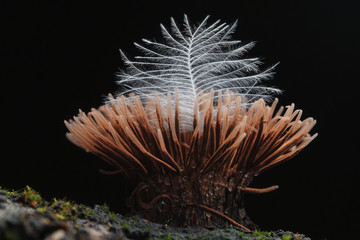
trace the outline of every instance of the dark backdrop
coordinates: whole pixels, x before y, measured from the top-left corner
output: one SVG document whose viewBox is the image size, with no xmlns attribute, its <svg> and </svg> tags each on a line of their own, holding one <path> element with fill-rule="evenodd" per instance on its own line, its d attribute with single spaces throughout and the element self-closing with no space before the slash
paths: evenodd
<svg viewBox="0 0 360 240">
<path fill-rule="evenodd" d="M 74 1 L 28 1 L 0 2 L 2 20 L 1 49 L 1 123 L 2 149 L 0 169 L 0 186 L 17 189 L 29 185 L 40 191 L 45 198 L 62 197 L 92 205 L 107 202 L 113 210 L 124 212 L 123 202 L 129 190 L 129 184 L 119 176 L 105 176 L 97 172 L 99 168 L 108 168 L 104 162 L 74 146 L 65 137 L 66 129 L 63 122 L 77 113 L 79 108 L 85 111 L 102 104 L 105 94 L 116 92 L 115 73 L 123 66 L 118 49 L 124 49 L 131 57 L 137 53 L 133 44 L 144 38 L 161 38 L 159 22 L 169 26 L 171 15 L 180 23 L 185 12 L 193 23 L 200 22 L 206 15 L 211 14 L 210 22 L 219 19 L 231 23 L 238 18 L 239 22 L 234 38 L 249 41 L 257 41 L 256 47 L 250 52 L 250 56 L 263 56 L 267 66 L 280 61 L 274 81 L 268 83 L 283 89 L 284 93 L 279 97 L 281 106 L 295 102 L 297 107 L 303 109 L 305 117 L 313 116 L 318 122 L 313 132 L 319 132 L 319 136 L 294 159 L 256 178 L 252 186 L 266 187 L 278 183 L 281 188 L 275 192 L 260 196 L 247 196 L 246 203 L 248 213 L 263 230 L 283 229 L 303 233 L 315 239 L 340 239 L 339 236 L 356 236 L 360 226 L 358 200 L 355 196 L 358 186 L 358 133 L 357 95 L 359 42 L 359 20 L 358 7 L 351 1 L 195 1 L 98 1 L 94 3 Z"/>
</svg>

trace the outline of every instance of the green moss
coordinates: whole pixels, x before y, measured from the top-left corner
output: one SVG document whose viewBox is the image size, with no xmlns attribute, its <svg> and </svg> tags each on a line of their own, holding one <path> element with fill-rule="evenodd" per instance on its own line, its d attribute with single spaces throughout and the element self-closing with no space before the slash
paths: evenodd
<svg viewBox="0 0 360 240">
<path fill-rule="evenodd" d="M 11 196 L 20 193 L 17 191 L 13 190 L 9 190 L 0 186 L 0 190 L 6 193 L 6 194 Z"/>
<path fill-rule="evenodd" d="M 159 238 L 157 239 L 170 240 L 178 240 L 182 239 L 178 236 L 175 236 L 175 235 L 168 233 L 170 234 L 165 234 L 163 235 Z"/>
<path fill-rule="evenodd" d="M 112 212 L 110 212 L 109 219 L 110 221 L 114 221 L 115 219 L 116 213 Z"/>
<path fill-rule="evenodd" d="M 257 229 L 256 229 L 254 233 L 252 234 L 255 236 L 259 237 L 259 239 L 266 237 L 271 237 L 271 232 L 261 231 Z"/>
<path fill-rule="evenodd" d="M 74 228 L 78 230 L 79 230 L 83 227 L 82 226 L 78 224 L 74 224 Z"/>
<path fill-rule="evenodd" d="M 116 216 L 116 213 L 115 213 L 109 210 L 111 209 L 109 207 L 105 202 L 102 207 L 104 211 L 108 214 L 109 214 L 109 219 L 110 221 L 114 221 Z"/>
<path fill-rule="evenodd" d="M 109 207 L 105 202 L 103 205 L 104 206 L 102 206 L 105 211 L 110 212 Z"/>
<path fill-rule="evenodd" d="M 40 212 L 46 212 L 48 209 L 49 208 L 45 206 L 43 207 L 39 207 L 36 209 Z"/>
<path fill-rule="evenodd" d="M 71 219 L 76 220 L 78 216 L 78 205 L 69 201 L 68 201 L 65 199 L 58 199 L 54 198 L 52 201 L 51 205 L 50 203 L 50 208 L 57 212 L 56 213 L 55 216 L 60 219 L 67 219 L 65 220 Z"/>
<path fill-rule="evenodd" d="M 138 221 L 132 218 L 133 219 L 130 219 L 131 224 L 136 226 L 137 224 L 138 226 Z"/>
<path fill-rule="evenodd" d="M 21 194 L 24 202 L 34 207 L 37 206 L 42 206 L 43 202 L 41 195 L 30 187 L 28 186 L 27 185 Z"/>
<path fill-rule="evenodd" d="M 129 228 L 128 222 L 127 224 L 126 222 L 122 224 L 121 227 L 127 229 L 125 228 Z"/>
<path fill-rule="evenodd" d="M 282 239 L 285 240 L 291 240 L 292 238 L 292 236 L 286 234 L 282 236 Z"/>
<path fill-rule="evenodd" d="M 95 211 L 89 208 L 87 208 L 86 207 L 85 212 L 87 215 L 91 215 L 95 214 Z"/>
</svg>

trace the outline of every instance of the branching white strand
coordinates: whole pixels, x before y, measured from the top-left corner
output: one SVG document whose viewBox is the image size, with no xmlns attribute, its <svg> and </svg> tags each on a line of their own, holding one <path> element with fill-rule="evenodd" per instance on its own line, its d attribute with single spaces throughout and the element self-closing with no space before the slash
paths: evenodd
<svg viewBox="0 0 360 240">
<path fill-rule="evenodd" d="M 180 29 L 172 17 L 170 30 L 160 24 L 164 42 L 158 42 L 142 39 L 143 44 L 133 43 L 144 55 L 135 57 L 135 60 L 131 60 L 120 50 L 121 55 L 127 68 L 118 74 L 119 79 L 117 83 L 124 89 L 116 95 L 133 93 L 139 96 L 141 100 L 149 100 L 153 96 L 163 94 L 164 105 L 168 104 L 166 94 L 174 95 L 176 88 L 182 103 L 180 108 L 185 119 L 191 119 L 194 113 L 194 105 L 200 94 L 212 90 L 224 92 L 228 90 L 237 95 L 243 95 L 247 101 L 242 104 L 248 105 L 262 97 L 266 101 L 272 99 L 272 95 L 280 93 L 279 89 L 272 87 L 266 87 L 259 85 L 264 81 L 270 79 L 273 75 L 274 66 L 261 71 L 258 66 L 262 64 L 259 58 L 242 58 L 242 56 L 254 46 L 254 42 L 242 45 L 240 41 L 231 39 L 231 35 L 235 30 L 237 22 L 230 25 L 217 21 L 207 27 L 208 15 L 198 26 L 191 26 L 187 16 L 184 15 L 183 31 Z M 218 99 L 215 94 L 214 101 Z M 112 102 L 116 99 L 108 99 Z M 191 126 L 192 122 L 187 123 Z"/>
</svg>

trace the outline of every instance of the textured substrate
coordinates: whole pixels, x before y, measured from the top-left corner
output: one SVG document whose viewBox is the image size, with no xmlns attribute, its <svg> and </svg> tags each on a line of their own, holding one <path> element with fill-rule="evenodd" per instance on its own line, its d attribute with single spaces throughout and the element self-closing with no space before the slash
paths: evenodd
<svg viewBox="0 0 360 240">
<path fill-rule="evenodd" d="M 291 232 L 286 232 L 281 230 L 273 232 L 263 232 L 247 233 L 235 228 L 228 228 L 220 229 L 215 227 L 210 229 L 200 228 L 173 228 L 166 226 L 149 222 L 138 217 L 133 217 L 127 218 L 109 211 L 107 205 L 90 207 L 63 200 L 54 199 L 48 202 L 42 199 L 40 195 L 32 189 L 28 187 L 20 191 L 8 191 L 0 188 L 0 239 L 5 240 L 39 239 L 52 240 L 74 240 L 87 239 L 91 240 L 114 239 L 212 239 L 269 240 L 282 239 L 286 240 L 295 239 L 310 240 L 302 234 L 295 234 Z"/>
</svg>

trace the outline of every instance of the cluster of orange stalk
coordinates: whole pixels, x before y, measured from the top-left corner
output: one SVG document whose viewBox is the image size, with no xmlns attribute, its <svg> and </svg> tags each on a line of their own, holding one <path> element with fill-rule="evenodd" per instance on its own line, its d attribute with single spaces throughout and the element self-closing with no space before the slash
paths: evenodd
<svg viewBox="0 0 360 240">
<path fill-rule="evenodd" d="M 120 172 L 130 179 L 141 179 L 141 182 L 128 199 L 128 204 L 134 214 L 139 214 L 150 220 L 179 226 L 190 225 L 207 226 L 217 224 L 230 224 L 248 230 L 255 227 L 243 209 L 243 193 L 261 193 L 275 190 L 277 186 L 261 189 L 248 188 L 253 177 L 293 157 L 317 136 L 308 134 L 316 122 L 312 117 L 301 121 L 302 110 L 294 110 L 294 104 L 285 108 L 281 107 L 276 111 L 277 99 L 269 106 L 261 99 L 255 102 L 249 108 L 245 107 L 246 98 L 228 91 L 224 93 L 218 92 L 215 99 L 213 91 L 201 94 L 194 104 L 192 131 L 183 131 L 185 113 L 181 111 L 182 101 L 176 92 L 174 96 L 157 96 L 144 103 L 136 96 L 127 97 L 121 96 L 98 109 L 93 109 L 87 114 L 81 112 L 72 120 L 65 123 L 70 132 L 67 135 L 70 141 L 89 152 L 96 154 L 115 168 L 115 172 Z"/>
</svg>

